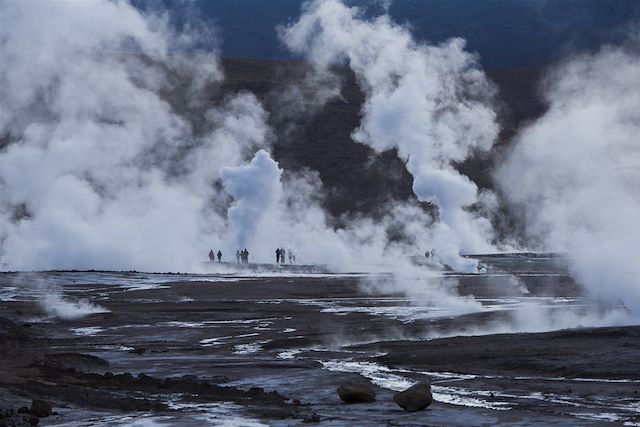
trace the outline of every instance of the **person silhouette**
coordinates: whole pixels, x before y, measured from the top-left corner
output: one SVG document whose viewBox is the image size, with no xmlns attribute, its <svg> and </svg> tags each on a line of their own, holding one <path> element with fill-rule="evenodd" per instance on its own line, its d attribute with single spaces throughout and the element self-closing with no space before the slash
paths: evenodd
<svg viewBox="0 0 640 427">
<path fill-rule="evenodd" d="M 218 262 L 221 262 L 222 254 L 223 253 L 219 250 L 217 254 L 217 256 Z"/>
<path fill-rule="evenodd" d="M 209 257 L 210 262 L 214 262 L 215 258 L 213 250 L 211 249 L 208 255 Z"/>
</svg>

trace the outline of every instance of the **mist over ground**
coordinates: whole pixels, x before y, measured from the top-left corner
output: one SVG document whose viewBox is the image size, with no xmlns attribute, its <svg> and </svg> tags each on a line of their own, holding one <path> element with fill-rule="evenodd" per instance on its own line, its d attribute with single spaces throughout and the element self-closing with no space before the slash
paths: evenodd
<svg viewBox="0 0 640 427">
<path fill-rule="evenodd" d="M 3 268 L 15 270 L 80 269 L 164 271 L 203 271 L 202 260 L 210 248 L 222 250 L 227 260 L 247 246 L 254 262 L 272 262 L 275 247 L 293 249 L 301 263 L 324 264 L 336 271 L 391 271 L 400 276 L 432 277 L 432 272 L 414 266 L 411 258 L 434 250 L 436 264 L 464 273 L 482 273 L 482 266 L 464 254 L 520 250 L 562 251 L 570 255 L 573 277 L 612 308 L 633 295 L 627 308 L 635 314 L 639 272 L 634 268 L 638 198 L 635 132 L 635 33 L 627 31 L 625 47 L 603 46 L 597 53 L 567 54 L 565 61 L 529 84 L 529 95 L 538 86 L 545 96 L 522 103 L 513 74 L 497 73 L 498 85 L 482 68 L 482 58 L 461 38 L 431 41 L 414 36 L 413 27 L 396 22 L 379 4 L 374 12 L 332 0 L 303 3 L 299 19 L 290 18 L 272 31 L 299 62 L 289 65 L 269 63 L 276 83 L 246 79 L 228 70 L 251 68 L 251 63 L 220 61 L 219 50 L 224 36 L 195 5 L 176 18 L 175 12 L 158 7 L 135 8 L 127 2 L 49 3 L 38 9 L 17 1 L 1 3 L 0 84 L 0 215 Z M 301 161 L 294 153 L 306 150 L 310 128 L 337 125 L 318 121 L 337 109 L 345 122 L 335 128 L 348 136 L 347 144 L 364 167 L 361 174 L 381 182 L 362 181 L 361 191 L 384 195 L 372 205 L 358 204 L 359 195 L 323 179 L 341 181 L 340 173 L 326 173 L 335 165 Z M 355 208 L 331 208 L 332 201 L 347 199 Z M 339 153 L 335 169 L 351 168 Z M 395 280 L 400 288 L 411 292 L 411 281 Z M 281 77 L 287 69 L 293 71 L 287 82 Z"/>
<path fill-rule="evenodd" d="M 640 3 L 625 0 L 421 1 L 300 0 L 136 1 L 0 1 L 0 425 L 208 425 L 287 426 L 308 422 L 326 425 L 639 425 L 640 270 L 638 258 L 640 203 L 640 35 L 636 19 Z M 408 408 L 404 396 L 421 403 Z"/>
</svg>

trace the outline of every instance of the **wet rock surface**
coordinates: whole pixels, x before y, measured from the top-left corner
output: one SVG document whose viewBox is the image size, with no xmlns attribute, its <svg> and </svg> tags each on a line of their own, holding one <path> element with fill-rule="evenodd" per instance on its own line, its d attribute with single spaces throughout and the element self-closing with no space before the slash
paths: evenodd
<svg viewBox="0 0 640 427">
<path fill-rule="evenodd" d="M 84 298 L 109 310 L 73 320 L 50 319 L 37 302 L 37 294 L 28 288 L 32 275 L 0 274 L 0 390 L 1 422 L 31 423 L 33 414 L 16 410 L 30 406 L 32 399 L 48 400 L 54 404 L 54 413 L 40 420 L 40 425 L 75 424 L 121 425 L 156 420 L 172 425 L 221 425 L 230 424 L 290 426 L 306 422 L 324 425 L 543 425 L 566 426 L 640 422 L 637 404 L 639 393 L 640 327 L 571 329 L 545 333 L 517 333 L 447 337 L 492 328 L 524 300 L 560 311 L 567 307 L 589 307 L 557 259 L 489 257 L 481 261 L 489 266 L 487 276 L 444 277 L 445 283 L 465 294 L 474 296 L 488 309 L 459 316 L 412 300 L 401 294 L 366 291 L 359 276 L 314 275 L 285 277 L 149 275 L 138 273 L 41 273 L 38 279 L 63 288 L 66 299 Z M 394 402 L 394 395 L 421 381 L 430 381 L 433 402 L 427 411 L 406 412 Z M 336 388 L 357 378 L 365 378 L 375 384 L 376 400 L 373 404 L 345 405 L 336 394 Z M 504 271 L 518 278 L 517 287 Z"/>
</svg>

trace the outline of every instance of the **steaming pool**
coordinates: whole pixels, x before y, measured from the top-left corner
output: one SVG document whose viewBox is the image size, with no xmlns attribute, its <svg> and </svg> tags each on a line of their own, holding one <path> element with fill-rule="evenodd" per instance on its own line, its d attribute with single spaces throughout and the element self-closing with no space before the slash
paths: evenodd
<svg viewBox="0 0 640 427">
<path fill-rule="evenodd" d="M 421 281 L 380 274 L 304 272 L 177 274 L 86 272 L 2 273 L 0 289 L 1 316 L 21 325 L 28 325 L 30 357 L 37 358 L 39 354 L 86 354 L 106 363 L 75 364 L 73 387 L 51 390 L 33 383 L 65 383 L 56 370 L 24 373 L 36 377 L 22 385 L 2 383 L 8 401 L 18 406 L 32 396 L 47 397 L 55 403 L 57 414 L 46 419 L 46 425 L 180 425 L 198 424 L 250 426 L 269 425 L 298 425 L 301 420 L 313 418 L 322 425 L 387 425 L 391 422 L 406 425 L 598 425 L 607 424 L 640 425 L 640 404 L 636 398 L 640 384 L 636 360 L 640 355 L 639 332 L 634 326 L 616 326 L 617 308 L 604 309 L 585 295 L 569 276 L 566 261 L 561 256 L 513 255 L 477 257 L 488 268 L 485 275 L 444 274 Z M 135 380 L 140 374 L 157 379 L 187 378 L 191 381 L 205 381 L 244 393 L 257 386 L 264 392 L 241 398 L 231 393 L 207 399 L 185 386 L 150 386 Z M 392 392 L 404 389 L 419 380 L 430 380 L 435 401 L 424 413 L 405 413 L 393 403 Z M 377 402 L 364 405 L 342 405 L 335 391 L 340 382 L 357 375 L 367 378 L 378 388 Z M 85 402 L 80 390 L 104 389 L 103 373 L 131 374 L 134 379 L 110 384 L 106 402 Z M 117 398 L 121 395 L 133 397 L 157 409 L 133 410 Z M 276 406 L 268 395 L 272 391 L 284 397 Z"/>
</svg>

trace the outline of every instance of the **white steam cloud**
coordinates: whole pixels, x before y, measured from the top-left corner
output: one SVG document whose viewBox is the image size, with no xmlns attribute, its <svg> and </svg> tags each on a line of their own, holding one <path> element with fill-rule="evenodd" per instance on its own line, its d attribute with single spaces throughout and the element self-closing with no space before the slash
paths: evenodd
<svg viewBox="0 0 640 427">
<path fill-rule="evenodd" d="M 206 85 L 214 85 L 223 77 L 216 56 L 194 50 L 187 60 L 172 52 L 200 41 L 201 34 L 176 34 L 167 26 L 166 17 L 142 14 L 126 2 L 92 1 L 88 2 L 42 2 L 36 7 L 28 2 L 1 2 L 0 10 L 0 136 L 8 145 L 0 151 L 0 223 L 3 263 L 14 269 L 143 269 L 147 270 L 192 269 L 210 245 L 218 244 L 225 228 L 224 213 L 219 208 L 225 197 L 213 184 L 221 178 L 222 167 L 239 165 L 267 141 L 266 114 L 253 95 L 241 94 L 204 113 L 206 132 L 194 132 L 188 118 L 178 113 L 159 93 L 171 93 L 176 75 L 187 75 L 192 87 L 179 89 L 190 94 L 189 105 L 198 105 L 196 97 Z"/>
<path fill-rule="evenodd" d="M 237 93 L 212 106 L 207 94 L 215 93 L 223 77 L 217 56 L 194 48 L 213 34 L 196 25 L 197 32 L 178 34 L 167 23 L 166 16 L 141 13 L 125 1 L 41 2 L 36 8 L 26 2 L 0 2 L 0 255 L 2 263 L 15 270 L 88 269 L 167 271 L 199 271 L 208 249 L 221 249 L 227 262 L 237 250 L 248 248 L 253 262 L 274 262 L 276 246 L 296 254 L 298 263 L 322 263 L 341 271 L 395 272 L 367 282 L 372 290 L 401 290 L 414 299 L 445 306 L 453 315 L 483 310 L 474 298 L 461 298 L 438 276 L 410 260 L 418 247 L 435 249 L 440 260 L 457 271 L 478 272 L 477 262 L 460 254 L 492 251 L 493 229 L 480 208 L 490 197 L 454 168 L 477 150 L 490 150 L 499 131 L 492 102 L 495 91 L 460 38 L 435 46 L 416 42 L 407 29 L 392 22 L 388 15 L 366 20 L 361 11 L 335 0 L 318 0 L 305 5 L 300 20 L 280 31 L 287 48 L 305 57 L 314 68 L 307 81 L 284 92 L 280 100 L 291 108 L 273 114 L 296 117 L 290 110 L 312 110 L 338 94 L 339 79 L 331 72 L 334 65 L 348 64 L 365 96 L 361 122 L 351 138 L 380 152 L 395 148 L 406 163 L 418 200 L 437 204 L 439 217 L 433 218 L 415 203 L 388 206 L 388 214 L 381 219 L 351 218 L 343 228 L 332 227 L 319 201 L 323 186 L 314 172 L 286 172 L 269 155 L 272 136 L 268 113 L 252 93 Z M 574 276 L 596 296 L 617 308 L 622 301 L 634 315 L 640 314 L 640 267 L 636 252 L 640 237 L 640 149 L 638 145 L 640 100 L 640 54 L 625 49 L 606 49 L 596 55 L 581 57 L 562 65 L 548 82 L 549 112 L 519 133 L 515 148 L 497 174 L 500 188 L 511 205 L 519 207 L 531 236 L 544 244 L 545 249 L 569 251 Z M 54 293 L 40 302 L 51 316 L 71 318 L 105 310 L 84 301 L 71 302 Z M 544 315 L 551 325 L 522 310 L 513 324 L 515 329 L 535 330 L 559 324 L 577 327 L 586 317 L 574 312 L 561 319 Z M 592 320 L 602 325 L 620 321 L 618 310 Z M 391 238 L 388 231 L 401 229 L 403 238 Z"/>
<path fill-rule="evenodd" d="M 313 172 L 285 173 L 268 154 L 273 137 L 268 125 L 268 114 L 254 95 L 239 92 L 212 106 L 207 94 L 215 93 L 223 77 L 217 56 L 194 49 L 208 33 L 176 34 L 163 15 L 143 14 L 126 2 L 92 1 L 79 3 L 45 2 L 36 8 L 25 2 L 0 2 L 0 214 L 1 261 L 14 270 L 85 269 L 167 271 L 200 271 L 209 248 L 223 250 L 223 260 L 234 261 L 234 251 L 247 247 L 253 262 L 273 262 L 275 247 L 285 247 L 301 263 L 323 263 L 336 270 L 403 272 L 387 281 L 397 289 L 419 293 L 421 299 L 440 300 L 457 313 L 480 309 L 472 299 L 457 301 L 453 292 L 437 285 L 438 278 L 411 263 L 417 247 L 435 247 L 443 262 L 459 270 L 476 271 L 476 263 L 460 256 L 461 251 L 483 251 L 491 234 L 487 224 L 466 209 L 477 201 L 476 185 L 456 172 L 451 163 L 464 160 L 472 150 L 490 148 L 497 129 L 485 95 L 493 91 L 458 39 L 437 48 L 414 43 L 407 31 L 383 18 L 370 22 L 358 18 L 358 12 L 334 1 L 313 4 L 287 33 L 288 46 L 297 51 L 311 45 L 315 80 L 299 88 L 304 95 L 326 85 L 321 101 L 337 94 L 328 66 L 347 57 L 367 97 L 362 123 L 353 138 L 380 151 L 396 146 L 415 178 L 414 189 L 420 199 L 438 202 L 440 221 L 433 229 L 434 220 L 416 204 L 394 205 L 383 219 L 353 218 L 342 228 L 333 228 L 319 202 L 322 184 Z M 52 297 L 42 303 L 53 315 L 65 317 L 91 313 L 96 307 Z M 321 23 L 317 40 L 306 36 L 309 24 Z M 389 229 L 402 229 L 406 239 L 391 239 Z M 303 108 L 316 108 L 316 102 L 301 103 Z"/>
<path fill-rule="evenodd" d="M 495 141 L 498 131 L 495 114 L 490 104 L 494 89 L 476 65 L 476 58 L 464 50 L 464 40 L 453 39 L 439 46 L 420 44 L 414 41 L 409 31 L 391 21 L 387 14 L 372 20 L 364 19 L 359 8 L 346 6 L 338 0 L 317 0 L 306 5 L 300 20 L 288 27 L 281 29 L 281 37 L 291 51 L 305 56 L 317 69 L 326 72 L 331 66 L 346 62 L 354 72 L 366 97 L 361 125 L 352 135 L 354 140 L 380 151 L 397 148 L 400 156 L 407 161 L 407 168 L 414 178 L 413 189 L 419 200 L 433 202 L 438 206 L 440 217 L 433 230 L 429 244 L 434 247 L 443 261 L 458 271 L 477 272 L 477 262 L 460 256 L 461 252 L 479 252 L 491 250 L 492 229 L 489 221 L 470 212 L 469 207 L 479 202 L 478 190 L 475 184 L 453 167 L 453 163 L 465 160 L 473 150 L 488 150 Z"/>
<path fill-rule="evenodd" d="M 23 2 L 0 2 L 0 137 L 5 145 L 0 152 L 0 235 L 2 263 L 14 270 L 85 269 L 167 271 L 199 271 L 210 248 L 223 250 L 223 260 L 231 261 L 236 250 L 248 247 L 252 261 L 272 263 L 274 247 L 283 247 L 295 253 L 297 261 L 323 263 L 338 269 L 379 271 L 407 263 L 407 248 L 386 238 L 386 229 L 399 221 L 419 241 L 428 241 L 426 229 L 432 218 L 414 206 L 396 207 L 392 216 L 377 222 L 367 218 L 357 219 L 342 229 L 331 228 L 320 204 L 321 183 L 313 173 L 285 174 L 266 152 L 273 137 L 268 125 L 268 115 L 256 97 L 249 93 L 238 93 L 211 107 L 206 94 L 215 92 L 223 77 L 217 56 L 188 49 L 190 44 L 197 45 L 202 34 L 177 34 L 168 27 L 165 16 L 142 14 L 126 2 L 92 1 L 79 4 L 48 2 L 37 8 Z"/>
<path fill-rule="evenodd" d="M 545 94 L 549 109 L 542 117 L 521 131 L 514 149 L 496 175 L 503 191 L 525 221 L 529 235 L 541 243 L 546 249 L 567 251 L 570 257 L 572 274 L 594 296 L 613 306 L 623 303 L 634 317 L 640 315 L 640 264 L 638 256 L 640 241 L 640 138 L 640 88 L 637 81 L 640 76 L 640 54 L 634 49 L 605 47 L 597 54 L 580 56 L 560 65 L 548 78 Z"/>
<path fill-rule="evenodd" d="M 224 168 L 222 174 L 225 189 L 235 200 L 228 213 L 229 218 L 234 234 L 235 247 L 241 250 L 247 247 L 257 229 L 265 227 L 263 223 L 265 215 L 269 215 L 279 202 L 282 192 L 282 186 L 280 180 L 282 171 L 266 151 L 260 149 L 248 165 Z"/>
<path fill-rule="evenodd" d="M 85 317 L 91 314 L 102 313 L 106 313 L 110 311 L 103 307 L 94 304 L 85 299 L 81 299 L 76 301 L 72 301 L 64 297 L 60 291 L 55 291 L 52 293 L 48 292 L 38 299 L 39 304 L 46 312 L 49 316 L 64 320 L 73 320 Z"/>
</svg>

